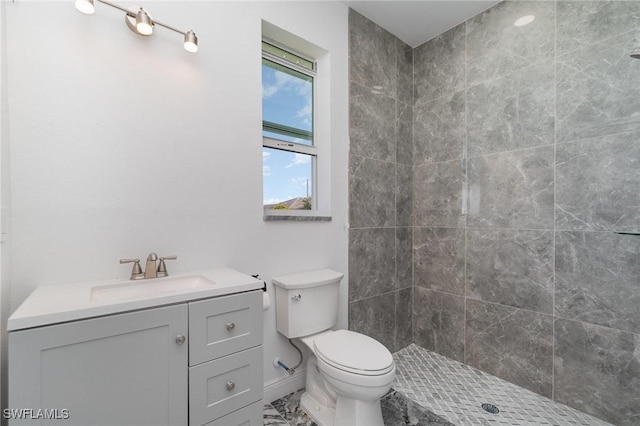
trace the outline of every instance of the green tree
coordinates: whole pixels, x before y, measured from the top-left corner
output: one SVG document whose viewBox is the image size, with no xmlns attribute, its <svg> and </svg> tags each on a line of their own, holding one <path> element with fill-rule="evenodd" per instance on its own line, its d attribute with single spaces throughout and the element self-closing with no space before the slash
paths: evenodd
<svg viewBox="0 0 640 426">
<path fill-rule="evenodd" d="M 307 198 L 303 198 L 302 203 L 303 201 L 303 205 L 302 209 L 307 210 L 311 210 L 312 206 L 310 197 L 305 197 Z"/>
</svg>

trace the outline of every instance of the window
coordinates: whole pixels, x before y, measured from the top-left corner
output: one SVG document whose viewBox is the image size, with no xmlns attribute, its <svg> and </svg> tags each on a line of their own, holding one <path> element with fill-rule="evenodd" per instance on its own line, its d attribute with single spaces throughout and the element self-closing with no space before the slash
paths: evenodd
<svg viewBox="0 0 640 426">
<path fill-rule="evenodd" d="M 262 41 L 262 96 L 263 118 L 263 206 L 265 210 L 317 210 L 316 177 L 318 154 L 314 139 L 314 102 L 316 66 L 314 61 L 271 41 Z"/>
</svg>

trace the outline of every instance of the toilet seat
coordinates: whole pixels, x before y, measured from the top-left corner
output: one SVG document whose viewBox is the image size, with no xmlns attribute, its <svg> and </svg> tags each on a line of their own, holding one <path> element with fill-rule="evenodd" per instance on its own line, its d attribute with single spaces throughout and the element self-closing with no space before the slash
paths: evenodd
<svg viewBox="0 0 640 426">
<path fill-rule="evenodd" d="M 387 374 L 394 369 L 393 357 L 386 347 L 374 339 L 359 333 L 347 330 L 339 330 L 334 332 L 324 334 L 314 339 L 314 347 L 316 356 L 324 362 L 332 367 L 352 374 L 364 376 L 378 376 Z"/>
</svg>

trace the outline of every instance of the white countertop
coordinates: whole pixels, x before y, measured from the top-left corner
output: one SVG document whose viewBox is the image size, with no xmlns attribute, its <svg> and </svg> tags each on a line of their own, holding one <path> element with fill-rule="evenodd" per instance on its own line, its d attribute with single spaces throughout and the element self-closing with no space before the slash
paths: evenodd
<svg viewBox="0 0 640 426">
<path fill-rule="evenodd" d="M 62 285 L 41 286 L 36 289 L 8 319 L 7 330 L 11 331 L 100 316 L 205 298 L 220 296 L 262 288 L 263 282 L 250 276 L 228 268 L 218 268 L 174 274 L 168 277 L 133 281 L 120 279 L 84 282 Z M 181 277 L 192 277 L 195 276 L 203 277 L 215 283 L 205 288 L 199 287 L 191 288 L 187 286 L 171 293 L 153 294 L 153 292 L 145 296 L 131 296 L 124 300 L 92 300 L 92 290 L 97 287 L 101 290 L 125 286 L 129 283 L 136 285 L 162 285 L 163 281 L 174 280 Z"/>
</svg>

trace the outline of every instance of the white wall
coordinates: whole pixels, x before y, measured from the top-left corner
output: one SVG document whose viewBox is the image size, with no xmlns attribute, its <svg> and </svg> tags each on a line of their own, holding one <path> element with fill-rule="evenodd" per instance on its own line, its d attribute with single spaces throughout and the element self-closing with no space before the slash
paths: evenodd
<svg viewBox="0 0 640 426">
<path fill-rule="evenodd" d="M 95 16 L 85 16 L 75 10 L 72 3 L 19 2 L 7 4 L 8 82 L 12 240 L 10 257 L 11 311 L 15 310 L 36 286 L 97 279 L 129 276 L 130 266 L 118 264 L 118 258 L 144 257 L 153 250 L 160 255 L 178 254 L 178 260 L 167 264 L 170 272 L 225 265 L 270 280 L 273 276 L 326 266 L 347 273 L 348 34 L 346 5 L 335 2 L 152 2 L 145 6 L 157 20 L 185 30 L 192 29 L 199 35 L 200 51 L 194 55 L 183 51 L 180 35 L 159 27 L 150 38 L 139 37 L 127 29 L 122 12 L 97 3 Z M 303 223 L 269 223 L 262 220 L 261 77 L 261 23 L 263 19 L 330 52 L 331 77 L 331 222 Z M 275 329 L 275 310 L 265 311 L 265 384 L 284 378 L 285 374 L 271 366 L 275 355 L 294 363 L 297 355 Z M 343 281 L 340 326 L 347 327 L 347 276 Z"/>
<path fill-rule="evenodd" d="M 9 170 L 7 166 L 9 158 L 8 153 L 8 102 L 7 77 L 6 32 L 6 22 L 5 1 L 0 0 L 0 233 L 0 353 L 0 407 L 5 407 L 7 403 L 7 382 L 6 378 L 7 364 L 7 346 L 3 343 L 7 340 L 6 321 L 9 315 L 10 289 L 8 275 L 8 242 L 5 236 L 8 231 L 8 214 L 6 214 L 9 197 L 8 184 L 9 180 L 7 175 Z M 1 420 L 0 424 L 6 423 Z"/>
</svg>

